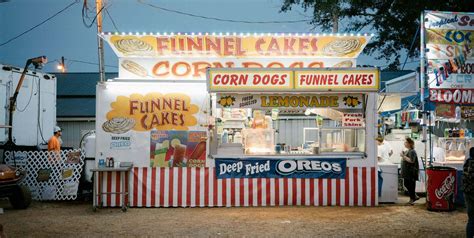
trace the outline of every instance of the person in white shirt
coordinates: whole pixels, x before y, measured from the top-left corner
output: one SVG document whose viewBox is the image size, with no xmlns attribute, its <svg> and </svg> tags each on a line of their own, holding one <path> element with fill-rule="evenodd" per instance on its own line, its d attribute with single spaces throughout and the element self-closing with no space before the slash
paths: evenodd
<svg viewBox="0 0 474 238">
<path fill-rule="evenodd" d="M 391 157 L 393 153 L 393 149 L 392 148 L 388 143 L 384 143 L 384 139 L 382 137 L 378 137 L 376 140 L 378 145 L 378 152 L 377 154 L 379 163 L 389 162 L 389 158 Z"/>
</svg>

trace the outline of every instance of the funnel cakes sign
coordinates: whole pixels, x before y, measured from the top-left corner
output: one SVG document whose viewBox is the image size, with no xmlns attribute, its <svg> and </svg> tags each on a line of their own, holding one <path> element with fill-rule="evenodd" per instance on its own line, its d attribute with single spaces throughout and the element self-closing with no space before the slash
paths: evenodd
<svg viewBox="0 0 474 238">
<path fill-rule="evenodd" d="M 105 33 L 100 36 L 107 41 L 116 54 L 120 57 L 194 57 L 198 56 L 217 57 L 264 57 L 310 57 L 333 58 L 356 58 L 361 53 L 371 36 L 351 35 L 287 34 L 207 34 L 163 34 L 131 35 L 122 35 Z"/>
<path fill-rule="evenodd" d="M 210 68 L 208 71 L 208 89 L 212 92 L 250 92 L 255 91 L 259 92 L 292 91 L 312 92 L 319 91 L 377 91 L 379 88 L 379 70 L 376 68 L 367 68 L 350 70 L 346 69 L 250 69 L 220 69 Z"/>
<path fill-rule="evenodd" d="M 343 68 L 355 67 L 356 59 L 370 40 L 370 36 L 364 35 L 274 34 L 213 34 L 206 33 L 190 34 L 157 34 L 131 35 L 103 33 L 101 37 L 108 42 L 110 46 L 119 58 L 119 79 L 183 79 L 204 80 L 206 68 L 322 68 L 326 67 Z"/>
<path fill-rule="evenodd" d="M 130 130 L 141 131 L 148 131 L 152 129 L 169 130 L 187 130 L 191 127 L 197 125 L 197 119 L 194 115 L 199 111 L 199 107 L 191 103 L 191 99 L 188 95 L 180 93 L 170 93 L 166 94 L 156 93 L 149 93 L 145 95 L 139 94 L 133 94 L 129 96 L 118 96 L 115 101 L 111 103 L 111 109 L 106 116 L 107 120 L 102 125 L 103 131 L 115 134 L 121 134 Z"/>
</svg>

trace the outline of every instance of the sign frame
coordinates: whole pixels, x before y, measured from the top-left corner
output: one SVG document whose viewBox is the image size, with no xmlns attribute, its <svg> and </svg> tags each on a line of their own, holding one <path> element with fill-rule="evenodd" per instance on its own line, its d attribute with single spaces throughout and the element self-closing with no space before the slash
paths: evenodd
<svg viewBox="0 0 474 238">
<path fill-rule="evenodd" d="M 380 87 L 380 72 L 379 68 L 324 68 L 320 69 L 312 68 L 306 68 L 302 69 L 296 68 L 279 68 L 271 69 L 249 68 L 208 68 L 206 71 L 208 92 L 214 93 L 225 92 L 243 93 L 248 92 L 264 92 L 295 93 L 295 91 L 299 92 L 377 92 Z M 252 74 L 278 72 L 285 72 L 287 73 L 292 72 L 292 87 L 280 88 L 278 89 L 262 87 L 240 86 L 236 85 L 232 88 L 228 88 L 216 86 L 213 85 L 213 76 L 216 73 Z M 348 73 L 352 74 L 363 73 L 373 74 L 374 76 L 372 80 L 375 82 L 370 86 L 359 86 L 355 87 L 349 86 L 343 86 L 336 88 L 329 86 L 314 86 L 310 88 L 303 88 L 298 86 L 297 78 L 299 74 L 308 73 L 312 72 L 317 73 L 322 72 L 326 74 L 332 73 L 333 74 L 341 74 Z"/>
</svg>

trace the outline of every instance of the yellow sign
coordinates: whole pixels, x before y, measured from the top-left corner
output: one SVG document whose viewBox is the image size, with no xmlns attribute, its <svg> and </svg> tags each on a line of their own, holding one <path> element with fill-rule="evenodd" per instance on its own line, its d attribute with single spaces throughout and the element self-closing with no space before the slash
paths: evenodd
<svg viewBox="0 0 474 238">
<path fill-rule="evenodd" d="M 319 70 L 316 69 L 312 70 L 295 70 L 295 90 L 302 91 L 377 91 L 379 88 L 379 69 L 368 69 L 346 70 Z"/>
<path fill-rule="evenodd" d="M 220 57 L 236 57 L 240 58 L 253 57 L 312 57 L 335 58 L 355 58 L 361 53 L 371 36 L 313 35 L 307 35 L 261 34 L 251 35 L 237 34 L 215 35 L 207 34 L 199 35 L 177 34 L 175 35 L 100 35 L 107 40 L 119 57 L 137 56 L 138 57 L 166 57 L 175 56 L 182 57 L 197 56 Z"/>
<path fill-rule="evenodd" d="M 304 108 L 328 108 L 361 109 L 363 102 L 363 94 L 284 94 L 237 94 L 217 93 L 217 106 L 221 108 L 297 108 L 295 107 Z"/>
<path fill-rule="evenodd" d="M 300 91 L 310 92 L 321 91 L 377 91 L 379 88 L 379 70 L 375 68 L 367 68 L 351 70 L 345 69 L 284 69 L 280 70 L 262 69 L 211 69 L 208 69 L 208 89 L 212 92 L 254 92 L 259 91 L 263 92 Z"/>
<path fill-rule="evenodd" d="M 281 90 L 286 91 L 293 89 L 293 72 L 290 70 L 265 70 L 261 71 L 249 70 L 229 70 L 223 69 L 221 70 L 218 69 L 214 70 L 209 70 L 210 90 L 223 91 L 245 90 L 250 91 L 266 91 L 273 90 L 277 91 Z"/>
<path fill-rule="evenodd" d="M 155 93 L 150 93 L 145 95 L 137 94 L 133 94 L 129 97 L 123 96 L 118 96 L 116 101 L 112 102 L 111 105 L 112 110 L 107 113 L 107 119 L 109 122 L 119 118 L 126 118 L 126 120 L 122 120 L 122 124 L 128 123 L 130 125 L 134 125 L 132 129 L 138 131 L 147 131 L 152 129 L 167 130 L 188 130 L 190 126 L 195 126 L 197 123 L 197 119 L 194 115 L 199 111 L 199 107 L 196 105 L 191 103 L 191 99 L 188 95 L 180 93 L 171 93 L 167 94 Z M 109 129 L 113 130 L 114 128 Z"/>
<path fill-rule="evenodd" d="M 469 45 L 470 47 L 474 46 L 474 31 L 470 30 L 447 29 L 427 29 L 427 44 L 432 44 L 455 45 Z"/>
</svg>

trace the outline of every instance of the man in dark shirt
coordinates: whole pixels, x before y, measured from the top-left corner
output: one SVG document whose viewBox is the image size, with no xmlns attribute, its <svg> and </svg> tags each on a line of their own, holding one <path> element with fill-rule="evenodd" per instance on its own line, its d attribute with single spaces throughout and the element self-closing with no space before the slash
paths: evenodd
<svg viewBox="0 0 474 238">
<path fill-rule="evenodd" d="M 468 219 L 466 226 L 466 234 L 468 238 L 474 237 L 474 147 L 471 147 L 469 153 L 469 158 L 465 162 L 463 169 L 463 181 L 462 179 L 463 184 L 464 196 L 467 209 Z"/>
</svg>

